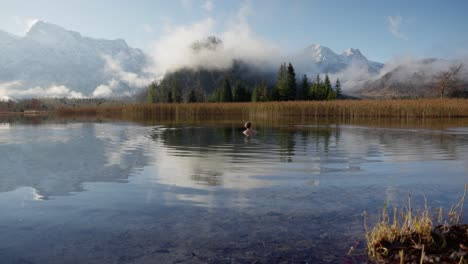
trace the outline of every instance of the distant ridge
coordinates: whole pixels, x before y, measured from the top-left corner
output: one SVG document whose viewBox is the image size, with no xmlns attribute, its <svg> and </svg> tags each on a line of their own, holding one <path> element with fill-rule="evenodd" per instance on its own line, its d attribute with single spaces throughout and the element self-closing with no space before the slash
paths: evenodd
<svg viewBox="0 0 468 264">
<path fill-rule="evenodd" d="M 121 39 L 114 40 L 96 39 L 84 37 L 78 32 L 67 30 L 57 25 L 41 21 L 37 21 L 23 37 L 13 35 L 6 32 L 0 31 L 0 83 L 15 82 L 22 84 L 14 89 L 22 91 L 38 87 L 63 86 L 73 91 L 90 97 L 97 86 L 107 84 L 117 78 L 106 69 L 106 59 L 102 56 L 108 56 L 118 61 L 123 71 L 137 74 L 141 73 L 147 61 L 146 57 L 141 50 L 129 47 L 125 41 Z M 114 88 L 118 93 L 131 92 L 131 86 L 125 83 L 117 83 Z"/>
</svg>

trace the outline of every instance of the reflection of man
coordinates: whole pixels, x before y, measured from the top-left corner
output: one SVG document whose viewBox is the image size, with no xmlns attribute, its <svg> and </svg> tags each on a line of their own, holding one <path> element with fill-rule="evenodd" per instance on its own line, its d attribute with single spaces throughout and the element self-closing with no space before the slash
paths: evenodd
<svg viewBox="0 0 468 264">
<path fill-rule="evenodd" d="M 252 124 L 249 120 L 248 122 L 246 122 L 244 126 L 247 129 L 242 133 L 248 137 L 253 136 L 257 134 L 257 130 L 256 132 L 253 128 L 252 130 Z"/>
</svg>

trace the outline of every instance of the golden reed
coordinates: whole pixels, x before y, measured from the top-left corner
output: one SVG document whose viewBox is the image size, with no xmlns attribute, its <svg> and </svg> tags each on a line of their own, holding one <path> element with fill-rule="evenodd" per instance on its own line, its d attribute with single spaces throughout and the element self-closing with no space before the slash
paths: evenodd
<svg viewBox="0 0 468 264">
<path fill-rule="evenodd" d="M 403 100 L 347 100 L 325 101 L 299 101 L 252 103 L 215 103 L 155 104 L 133 104 L 113 107 L 75 108 L 61 108 L 56 110 L 59 115 L 100 115 L 127 118 L 152 119 L 193 119 L 235 117 L 258 119 L 271 119 L 288 117 L 303 118 L 317 117 L 364 118 L 449 118 L 468 117 L 468 99 L 429 99 Z"/>
</svg>

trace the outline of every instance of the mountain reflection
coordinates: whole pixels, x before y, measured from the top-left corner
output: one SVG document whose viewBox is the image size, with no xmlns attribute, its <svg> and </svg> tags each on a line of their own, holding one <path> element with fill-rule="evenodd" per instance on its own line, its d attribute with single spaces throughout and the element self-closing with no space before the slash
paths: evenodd
<svg viewBox="0 0 468 264">
<path fill-rule="evenodd" d="M 4 158 L 0 159 L 0 165 L 2 169 L 0 180 L 0 192 L 12 191 L 20 187 L 33 187 L 42 198 L 47 199 L 52 196 L 60 196 L 84 190 L 83 183 L 88 182 L 126 182 L 129 176 L 139 169 L 143 168 L 148 162 L 148 157 L 144 155 L 142 147 L 145 143 L 144 134 L 135 132 L 141 129 L 137 127 L 128 127 L 89 123 L 87 124 L 52 125 L 36 127 L 13 125 L 6 129 L 0 130 L 0 152 Z"/>
<path fill-rule="evenodd" d="M 219 187 L 240 191 L 287 183 L 292 179 L 313 186 L 320 186 L 320 175 L 354 172 L 367 169 L 364 165 L 376 162 L 402 162 L 459 159 L 468 154 L 468 132 L 463 130 L 452 131 L 396 129 L 344 126 L 304 126 L 260 127 L 257 137 L 248 139 L 242 133 L 242 128 L 230 125 L 201 127 L 192 126 L 168 127 L 145 127 L 135 125 L 88 123 L 52 124 L 33 126 L 18 125 L 13 123 L 0 126 L 0 165 L 2 169 L 0 176 L 0 192 L 7 192 L 23 187 L 32 187 L 36 195 L 45 199 L 55 196 L 61 196 L 83 191 L 85 182 L 128 182 L 131 175 L 139 176 L 144 169 L 152 183 L 206 191 Z M 185 194 L 176 194 L 178 199 L 205 202 L 207 194 Z"/>
</svg>

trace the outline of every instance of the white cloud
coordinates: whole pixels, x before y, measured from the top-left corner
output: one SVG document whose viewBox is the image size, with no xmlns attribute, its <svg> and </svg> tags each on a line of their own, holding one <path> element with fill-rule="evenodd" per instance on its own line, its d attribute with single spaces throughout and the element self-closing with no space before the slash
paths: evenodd
<svg viewBox="0 0 468 264">
<path fill-rule="evenodd" d="M 154 64 L 150 71 L 157 76 L 161 77 L 168 71 L 176 70 L 184 67 L 193 68 L 201 66 L 207 68 L 226 68 L 232 65 L 233 59 L 241 59 L 247 62 L 264 67 L 273 64 L 279 64 L 278 56 L 282 52 L 270 42 L 262 39 L 253 32 L 248 22 L 248 17 L 252 12 L 250 2 L 246 1 L 242 6 L 236 15 L 229 23 L 229 19 L 225 30 L 220 32 L 215 31 L 218 26 L 219 22 L 209 17 L 190 25 L 178 26 L 174 26 L 154 42 L 150 55 Z M 219 37 L 224 43 L 216 49 L 203 49 L 197 52 L 193 52 L 192 44 L 213 35 Z M 223 24 L 227 22 L 222 21 Z"/>
<path fill-rule="evenodd" d="M 52 85 L 48 87 L 42 87 L 38 86 L 31 88 L 25 88 L 22 82 L 18 81 L 14 81 L 12 82 L 4 83 L 0 83 L 0 97 L 7 98 L 34 98 L 32 97 L 41 98 L 64 98 L 84 98 L 83 94 L 72 90 L 63 85 Z"/>
<path fill-rule="evenodd" d="M 206 1 L 202 4 L 204 5 L 202 6 L 205 11 L 210 12 L 213 10 L 214 6 L 213 0 L 204 0 Z"/>
<path fill-rule="evenodd" d="M 343 70 L 337 73 L 333 74 L 329 74 L 330 79 L 334 82 L 339 77 L 343 90 L 349 91 L 354 89 L 361 88 L 361 85 L 368 81 L 377 79 L 378 74 L 374 74 L 369 72 L 369 68 L 366 64 L 358 63 L 353 63 L 347 67 Z"/>
<path fill-rule="evenodd" d="M 116 59 L 111 56 L 107 55 L 102 55 L 105 62 L 105 71 L 111 74 L 114 78 L 116 80 L 124 83 L 131 87 L 141 88 L 147 86 L 154 78 L 151 76 L 141 76 L 137 74 L 132 72 L 128 72 L 123 69 L 120 62 Z"/>
<path fill-rule="evenodd" d="M 145 76 L 132 72 L 125 71 L 122 67 L 120 61 L 108 55 L 102 55 L 105 62 L 105 66 L 104 70 L 112 76 L 112 79 L 105 84 L 102 84 L 96 87 L 92 94 L 93 97 L 111 97 L 115 96 L 119 97 L 124 96 L 131 96 L 132 94 L 128 89 L 129 87 L 134 88 L 143 88 L 155 80 L 155 76 L 150 73 L 144 74 Z"/>
<path fill-rule="evenodd" d="M 401 31 L 401 26 L 404 22 L 402 17 L 398 15 L 396 16 L 388 16 L 387 19 L 389 30 L 395 37 L 402 39 L 407 39 L 407 36 L 403 33 Z"/>
<path fill-rule="evenodd" d="M 117 88 L 118 84 L 118 82 L 117 81 L 113 79 L 106 84 L 99 85 L 93 92 L 92 96 L 95 97 L 101 98 L 106 97 L 111 97 L 113 94 L 113 90 Z"/>
</svg>

